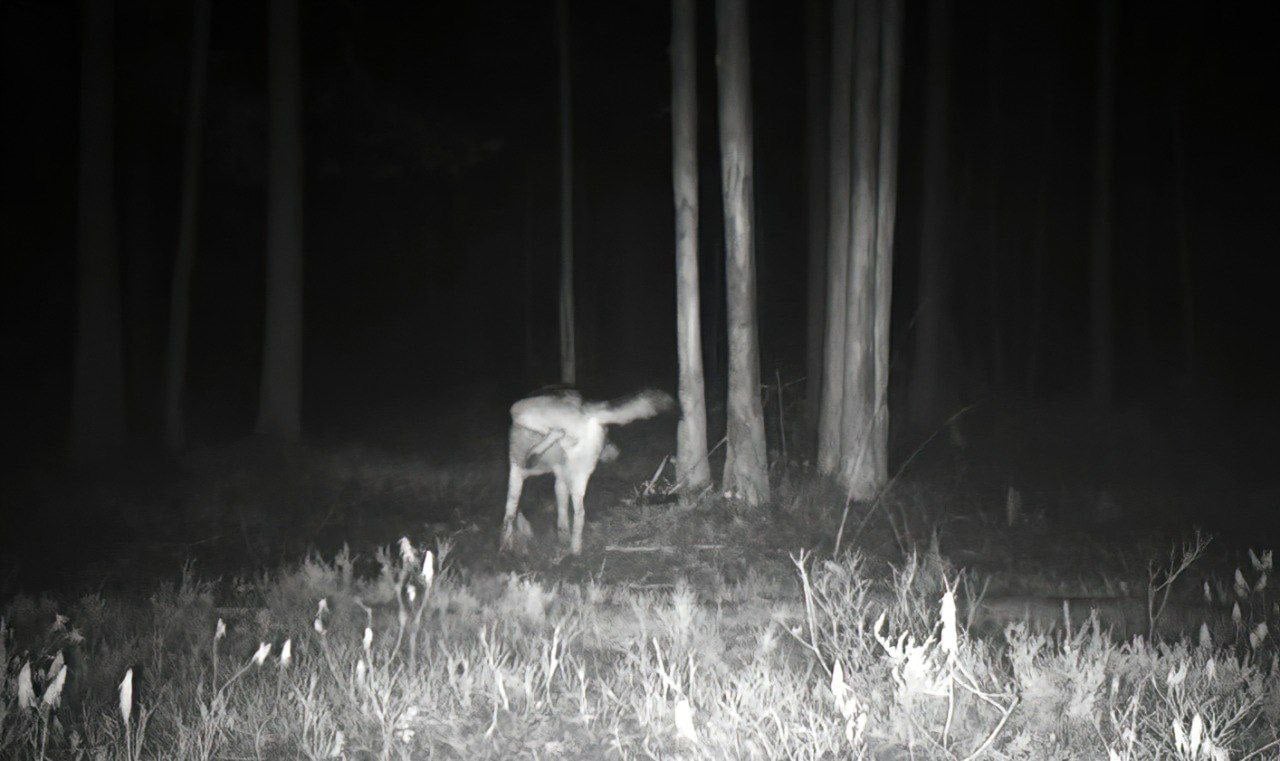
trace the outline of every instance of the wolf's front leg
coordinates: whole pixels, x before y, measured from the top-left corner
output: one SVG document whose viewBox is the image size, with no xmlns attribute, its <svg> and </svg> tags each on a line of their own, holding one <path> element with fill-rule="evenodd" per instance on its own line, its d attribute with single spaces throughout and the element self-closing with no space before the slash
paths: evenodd
<svg viewBox="0 0 1280 761">
<path fill-rule="evenodd" d="M 509 550 L 513 543 L 514 525 L 524 480 L 524 471 L 515 463 L 511 463 L 509 474 L 509 484 L 500 543 L 500 549 Z"/>
<path fill-rule="evenodd" d="M 569 518 L 570 488 L 565 473 L 555 472 L 555 490 L 557 509 L 557 530 L 560 540 L 565 542 L 568 538 L 570 529 Z"/>
<path fill-rule="evenodd" d="M 571 553 L 575 555 L 581 554 L 585 521 L 585 493 L 590 474 L 576 478 L 570 486 L 571 497 L 574 510 L 574 517 L 572 529 Z"/>
</svg>

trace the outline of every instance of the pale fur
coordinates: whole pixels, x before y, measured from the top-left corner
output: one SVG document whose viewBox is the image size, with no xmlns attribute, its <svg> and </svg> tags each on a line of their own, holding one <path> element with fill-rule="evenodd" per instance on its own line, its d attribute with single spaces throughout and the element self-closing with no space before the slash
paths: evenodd
<svg viewBox="0 0 1280 761">
<path fill-rule="evenodd" d="M 509 437 L 509 481 L 502 533 L 502 548 L 511 547 L 519 500 L 525 479 L 532 475 L 554 474 L 557 508 L 557 529 L 562 539 L 569 535 L 571 553 L 581 553 L 585 513 L 584 496 L 589 481 L 599 461 L 608 461 L 617 456 L 617 449 L 607 439 L 607 425 L 622 425 L 656 416 L 674 406 L 671 396 L 659 391 L 647 390 L 626 399 L 613 402 L 585 402 L 577 391 L 559 391 L 540 394 L 516 402 L 511 408 L 512 424 Z M 573 522 L 569 517 L 570 502 L 573 507 Z"/>
</svg>

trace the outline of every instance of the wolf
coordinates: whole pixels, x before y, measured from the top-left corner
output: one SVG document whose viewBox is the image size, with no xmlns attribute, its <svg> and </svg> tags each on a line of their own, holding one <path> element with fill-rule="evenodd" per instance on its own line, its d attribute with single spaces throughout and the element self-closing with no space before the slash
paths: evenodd
<svg viewBox="0 0 1280 761">
<path fill-rule="evenodd" d="M 599 461 L 610 461 L 618 456 L 618 449 L 608 440 L 607 427 L 654 417 L 673 408 L 675 403 L 670 395 L 658 390 L 644 390 L 633 396 L 614 401 L 585 401 L 577 390 L 561 389 L 542 392 L 516 402 L 510 408 L 511 424 L 509 436 L 509 479 L 501 542 L 502 549 L 509 549 L 512 544 L 518 505 L 525 479 L 532 475 L 554 474 L 557 509 L 557 530 L 562 541 L 569 536 L 571 554 L 580 555 L 585 517 L 584 495 L 589 481 Z M 572 526 L 569 517 L 569 503 L 573 506 Z"/>
</svg>

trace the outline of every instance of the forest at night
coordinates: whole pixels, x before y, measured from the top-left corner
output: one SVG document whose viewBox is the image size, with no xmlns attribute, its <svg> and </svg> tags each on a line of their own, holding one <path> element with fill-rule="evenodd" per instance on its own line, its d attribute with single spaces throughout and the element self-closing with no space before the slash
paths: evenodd
<svg viewBox="0 0 1280 761">
<path fill-rule="evenodd" d="M 1280 421 L 1280 332 L 1266 263 L 1280 236 L 1280 54 L 1273 39 L 1280 8 L 1262 4 L 800 0 L 364 2 L 357 0 L 6 0 L 0 3 L 3 297 L 0 336 L 10 391 L 0 397 L 0 757 L 655 758 L 1268 758 L 1280 747 L 1271 551 L 1280 536 L 1280 470 L 1272 446 Z"/>
</svg>

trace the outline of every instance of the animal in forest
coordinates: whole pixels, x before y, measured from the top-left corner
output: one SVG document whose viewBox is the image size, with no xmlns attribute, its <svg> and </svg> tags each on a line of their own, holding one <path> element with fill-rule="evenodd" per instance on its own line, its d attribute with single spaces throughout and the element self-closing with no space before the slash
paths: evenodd
<svg viewBox="0 0 1280 761">
<path fill-rule="evenodd" d="M 509 478 L 501 541 L 502 549 L 509 549 L 512 545 L 519 500 L 525 479 L 533 475 L 554 474 L 558 533 L 562 541 L 568 536 L 572 554 L 581 553 L 585 513 L 584 495 L 591 477 L 600 461 L 610 461 L 618 456 L 618 450 L 608 439 L 608 427 L 624 425 L 639 420 L 651 418 L 674 407 L 671 395 L 655 390 L 646 390 L 626 398 L 613 401 L 585 401 L 578 391 L 569 388 L 541 392 L 515 402 L 510 409 L 511 425 L 509 436 Z M 569 512 L 570 504 L 573 509 L 572 523 Z"/>
</svg>

